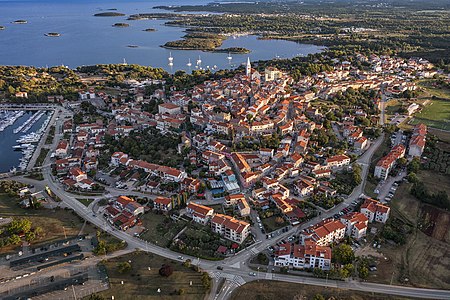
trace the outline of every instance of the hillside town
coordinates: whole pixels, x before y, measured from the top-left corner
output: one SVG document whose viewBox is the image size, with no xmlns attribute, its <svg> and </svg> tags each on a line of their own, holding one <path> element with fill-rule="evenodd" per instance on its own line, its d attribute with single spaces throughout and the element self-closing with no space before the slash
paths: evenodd
<svg viewBox="0 0 450 300">
<path fill-rule="evenodd" d="M 110 111 L 107 117 L 98 118 L 89 123 L 69 119 L 64 121 L 63 130 L 67 138 L 59 142 L 54 154 L 54 175 L 59 177 L 66 190 L 88 191 L 101 189 L 112 180 L 115 187 L 130 191 L 140 191 L 158 195 L 148 208 L 123 195 L 111 201 L 104 214 L 105 218 L 118 229 L 126 230 L 140 223 L 139 216 L 150 210 L 169 215 L 181 214 L 227 239 L 238 244 L 272 238 L 344 202 L 363 179 L 359 159 L 382 134 L 379 126 L 385 124 L 383 100 L 417 89 L 414 79 L 431 77 L 437 74 L 431 63 L 421 59 L 403 59 L 396 57 L 357 54 L 349 60 L 333 59 L 335 70 L 304 77 L 297 81 L 285 73 L 273 67 L 266 67 L 261 73 L 247 61 L 244 72 L 233 77 L 207 81 L 188 90 L 155 89 L 151 96 L 144 96 L 145 87 L 156 83 L 151 80 L 129 80 L 124 83 L 130 87 L 120 95 L 127 95 L 127 100 L 91 90 L 79 92 L 80 103 L 64 103 L 77 112 L 85 99 L 101 99 L 101 109 Z M 305 269 L 317 267 L 327 270 L 331 267 L 332 250 L 329 245 L 340 243 L 346 236 L 357 241 L 364 238 L 371 222 L 385 223 L 389 216 L 389 203 L 383 199 L 379 202 L 362 194 L 353 196 L 350 205 L 330 218 L 314 224 L 275 249 L 274 265 Z M 146 132 L 163 136 L 176 136 L 178 153 L 182 163 L 168 165 L 160 164 L 157 159 L 143 160 L 142 151 L 129 151 L 108 145 L 111 141 L 130 140 L 138 141 L 140 134 Z M 389 153 L 378 161 L 373 172 L 375 178 L 384 181 L 397 166 L 398 159 L 420 157 L 424 151 L 427 129 L 425 125 L 418 124 L 409 138 L 394 143 Z M 149 103 L 156 104 L 156 110 L 149 112 L 143 109 Z M 356 62 L 366 64 L 366 68 L 357 67 Z M 217 209 L 217 204 L 222 204 L 223 209 Z"/>
<path fill-rule="evenodd" d="M 402 182 L 418 181 L 411 173 L 412 166 L 422 160 L 430 139 L 427 125 L 419 122 L 407 130 L 396 127 L 422 109 L 425 104 L 416 100 L 417 79 L 432 78 L 437 72 L 431 63 L 422 59 L 403 59 L 398 57 L 356 54 L 341 59 L 333 58 L 333 70 L 303 76 L 298 80 L 273 66 L 260 68 L 248 59 L 245 68 L 233 75 L 207 80 L 188 89 L 178 90 L 164 81 L 149 78 L 126 79 L 121 87 L 104 89 L 97 86 L 98 77 L 84 79 L 90 83 L 89 89 L 78 91 L 78 101 L 68 101 L 58 95 L 48 97 L 64 112 L 55 124 L 55 138 L 40 168 L 29 169 L 34 172 L 43 172 L 46 192 L 31 188 L 19 193 L 22 207 L 29 209 L 35 205 L 32 199 L 49 208 L 58 196 L 65 203 L 77 202 L 65 209 L 76 207 L 94 224 L 136 248 L 151 250 L 191 265 L 195 260 L 206 268 L 211 276 L 222 276 L 225 265 L 207 261 L 229 261 L 231 266 L 250 269 L 243 276 L 259 278 L 259 270 L 266 269 L 267 279 L 279 273 L 339 280 L 351 278 L 365 279 L 376 272 L 381 258 L 371 256 L 385 243 L 401 244 L 401 234 L 393 229 L 391 201 Z M 402 101 L 403 113 L 391 114 L 386 106 L 387 100 Z"/>
</svg>

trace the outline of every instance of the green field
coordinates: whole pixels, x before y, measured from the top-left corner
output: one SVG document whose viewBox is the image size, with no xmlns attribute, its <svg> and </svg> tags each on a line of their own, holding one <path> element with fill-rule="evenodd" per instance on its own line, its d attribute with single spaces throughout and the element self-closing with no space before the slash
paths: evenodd
<svg viewBox="0 0 450 300">
<path fill-rule="evenodd" d="M 141 252 L 135 252 L 130 254 L 108 260 L 105 263 L 110 283 L 110 289 L 99 294 L 109 300 L 113 296 L 117 299 L 180 299 L 199 300 L 204 299 L 209 289 L 204 287 L 202 283 L 202 274 L 182 265 L 182 261 L 173 261 L 153 254 Z M 158 270 L 163 264 L 167 264 L 171 266 L 173 270 L 173 274 L 168 277 L 163 277 L 159 275 Z M 122 262 L 129 262 L 132 268 L 129 272 L 118 273 L 117 265 Z"/>
<path fill-rule="evenodd" d="M 444 130 L 450 130 L 450 100 L 438 99 L 433 99 L 431 104 L 429 104 L 423 108 L 423 110 L 415 115 L 414 119 L 411 122 L 411 124 L 415 125 L 419 123 L 423 123 L 430 127 L 432 127 Z"/>
<path fill-rule="evenodd" d="M 423 82 L 419 84 L 424 90 L 426 96 L 431 96 L 427 99 L 429 99 L 431 103 L 426 105 L 421 112 L 417 113 L 411 122 L 412 126 L 419 123 L 424 123 L 430 127 L 432 127 L 444 130 L 450 130 L 450 90 L 434 86 L 431 85 L 431 82 Z"/>
</svg>

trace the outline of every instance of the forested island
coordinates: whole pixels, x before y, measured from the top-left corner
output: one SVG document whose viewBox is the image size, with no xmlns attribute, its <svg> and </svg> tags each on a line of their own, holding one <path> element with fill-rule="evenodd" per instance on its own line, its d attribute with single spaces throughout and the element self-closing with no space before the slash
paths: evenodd
<svg viewBox="0 0 450 300">
<path fill-rule="evenodd" d="M 182 40 L 170 41 L 163 45 L 162 47 L 170 49 L 187 50 L 197 50 L 212 51 L 221 46 L 226 37 L 217 34 L 198 32 L 190 32 L 184 36 Z"/>
<path fill-rule="evenodd" d="M 94 16 L 99 17 L 114 17 L 125 16 L 125 14 L 116 12 L 101 12 L 103 13 L 98 13 L 94 14 Z"/>
<path fill-rule="evenodd" d="M 144 29 L 143 31 L 148 32 L 154 32 L 157 30 L 153 28 L 146 28 L 148 29 Z"/>
</svg>

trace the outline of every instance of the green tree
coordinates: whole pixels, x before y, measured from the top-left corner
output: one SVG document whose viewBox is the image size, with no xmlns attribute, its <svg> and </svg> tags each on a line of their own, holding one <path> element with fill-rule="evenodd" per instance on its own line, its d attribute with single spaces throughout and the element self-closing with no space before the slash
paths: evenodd
<svg viewBox="0 0 450 300">
<path fill-rule="evenodd" d="M 12 235 L 8 238 L 8 243 L 12 245 L 16 245 L 20 243 L 21 242 L 21 238 L 18 235 L 14 234 Z"/>
<path fill-rule="evenodd" d="M 351 276 L 354 270 L 354 268 L 353 264 L 349 264 L 351 263 L 344 265 L 344 267 L 340 269 L 340 274 L 342 278 L 347 278 Z"/>
<path fill-rule="evenodd" d="M 25 234 L 31 230 L 32 222 L 29 220 L 25 218 L 21 218 L 23 219 L 15 219 L 9 224 L 8 229 L 8 230 L 10 234 L 25 233 Z"/>
<path fill-rule="evenodd" d="M 363 279 L 366 279 L 368 277 L 369 273 L 369 271 L 367 267 L 365 266 L 361 266 L 359 269 L 359 277 Z"/>
<path fill-rule="evenodd" d="M 123 273 L 129 272 L 132 268 L 131 264 L 128 262 L 122 262 L 118 264 L 117 267 L 118 272 L 122 274 Z"/>
<path fill-rule="evenodd" d="M 333 249 L 333 260 L 338 263 L 346 265 L 347 264 L 351 264 L 355 258 L 354 252 L 353 251 L 350 245 L 346 244 L 341 244 Z"/>
<path fill-rule="evenodd" d="M 408 165 L 408 170 L 409 172 L 413 172 L 417 174 L 420 168 L 420 162 L 419 158 L 416 157 L 411 160 L 411 161 Z"/>
</svg>

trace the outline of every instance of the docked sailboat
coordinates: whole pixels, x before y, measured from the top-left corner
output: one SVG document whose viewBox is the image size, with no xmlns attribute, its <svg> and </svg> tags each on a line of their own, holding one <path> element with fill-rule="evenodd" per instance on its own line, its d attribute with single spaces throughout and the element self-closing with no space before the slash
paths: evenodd
<svg viewBox="0 0 450 300">
<path fill-rule="evenodd" d="M 189 67 L 193 66 L 192 65 L 190 58 L 188 60 L 187 66 Z"/>
<path fill-rule="evenodd" d="M 171 68 L 173 66 L 173 62 L 174 58 L 172 56 L 171 51 L 168 58 L 169 63 L 168 64 Z"/>
</svg>

